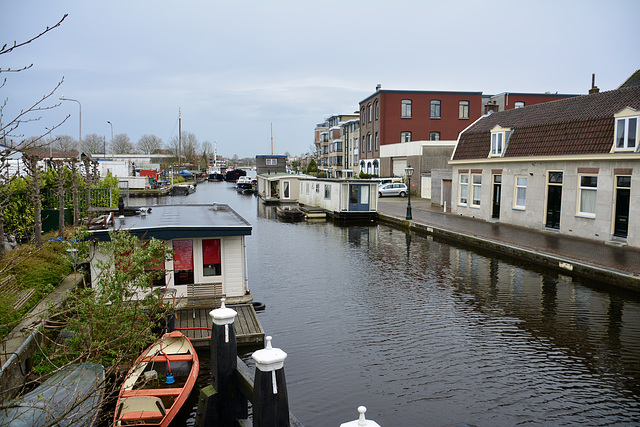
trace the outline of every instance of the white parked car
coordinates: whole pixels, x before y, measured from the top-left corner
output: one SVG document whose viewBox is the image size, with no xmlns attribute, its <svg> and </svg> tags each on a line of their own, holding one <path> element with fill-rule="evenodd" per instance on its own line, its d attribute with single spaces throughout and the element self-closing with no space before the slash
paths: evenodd
<svg viewBox="0 0 640 427">
<path fill-rule="evenodd" d="M 378 191 L 379 197 L 386 196 L 395 196 L 406 197 L 408 190 L 407 186 L 403 183 L 388 183 L 386 184 L 379 184 Z"/>
</svg>

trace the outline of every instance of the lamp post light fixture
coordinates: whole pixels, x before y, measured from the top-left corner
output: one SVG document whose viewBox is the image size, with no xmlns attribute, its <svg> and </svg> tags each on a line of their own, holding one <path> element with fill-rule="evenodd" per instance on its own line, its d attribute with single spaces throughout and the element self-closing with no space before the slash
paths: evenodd
<svg viewBox="0 0 640 427">
<path fill-rule="evenodd" d="M 79 155 L 78 153 L 79 158 L 81 154 L 81 120 L 82 122 L 81 113 L 81 104 L 78 100 L 69 98 L 64 98 L 66 97 L 62 96 L 58 99 L 65 101 L 70 101 L 77 102 L 79 106 L 79 132 L 78 149 Z"/>
<path fill-rule="evenodd" d="M 408 165 L 405 169 L 405 175 L 408 181 L 408 202 L 406 214 L 406 220 L 412 220 L 411 196 L 411 178 L 413 174 L 414 170 L 411 166 Z"/>
</svg>

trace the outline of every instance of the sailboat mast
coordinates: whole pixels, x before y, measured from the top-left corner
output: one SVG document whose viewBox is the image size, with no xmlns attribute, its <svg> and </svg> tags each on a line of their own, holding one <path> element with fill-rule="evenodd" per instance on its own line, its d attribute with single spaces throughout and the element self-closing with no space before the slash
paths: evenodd
<svg viewBox="0 0 640 427">
<path fill-rule="evenodd" d="M 179 128 L 178 147 L 178 159 L 179 167 L 182 163 L 181 158 L 181 110 L 179 107 Z"/>
<path fill-rule="evenodd" d="M 272 122 L 271 125 L 271 155 L 273 156 L 274 153 L 273 148 L 273 131 Z"/>
</svg>

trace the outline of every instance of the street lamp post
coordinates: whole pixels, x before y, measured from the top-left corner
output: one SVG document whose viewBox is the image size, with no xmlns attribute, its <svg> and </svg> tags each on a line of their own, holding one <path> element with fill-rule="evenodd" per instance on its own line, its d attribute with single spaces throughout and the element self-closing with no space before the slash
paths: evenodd
<svg viewBox="0 0 640 427">
<path fill-rule="evenodd" d="M 111 144 L 113 144 L 113 124 L 109 121 L 106 122 L 109 124 L 110 124 L 111 130 Z M 105 144 L 104 155 L 106 159 L 106 146 Z M 113 147 L 112 148 L 113 150 Z"/>
<path fill-rule="evenodd" d="M 58 99 L 63 100 L 77 102 L 79 106 L 79 132 L 78 149 L 79 157 L 81 154 L 81 120 L 82 122 L 81 113 L 81 104 L 78 100 L 69 98 L 64 98 L 66 97 L 62 96 Z"/>
<path fill-rule="evenodd" d="M 405 176 L 407 177 L 408 181 L 408 203 L 406 213 L 406 220 L 412 220 L 411 196 L 411 178 L 413 174 L 414 170 L 411 166 L 408 165 L 405 169 Z"/>
</svg>

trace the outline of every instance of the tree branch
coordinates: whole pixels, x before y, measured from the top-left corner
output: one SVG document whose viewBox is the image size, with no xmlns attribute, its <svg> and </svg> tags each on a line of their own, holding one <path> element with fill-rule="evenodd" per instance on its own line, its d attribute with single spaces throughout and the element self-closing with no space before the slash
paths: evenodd
<svg viewBox="0 0 640 427">
<path fill-rule="evenodd" d="M 46 27 L 46 29 L 37 35 L 28 40 L 24 41 L 25 42 L 18 43 L 14 40 L 13 46 L 7 48 L 8 44 L 4 44 L 4 45 L 0 50 L 0 55 L 8 53 L 18 48 L 26 45 L 30 43 L 43 36 L 43 35 L 60 26 L 61 24 L 66 18 L 69 14 L 65 14 L 56 24 L 51 27 Z"/>
</svg>

